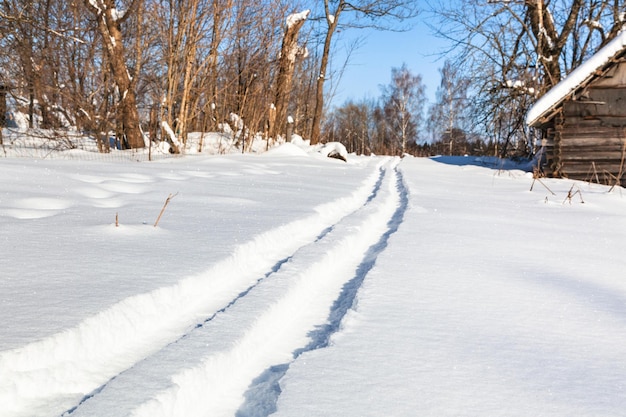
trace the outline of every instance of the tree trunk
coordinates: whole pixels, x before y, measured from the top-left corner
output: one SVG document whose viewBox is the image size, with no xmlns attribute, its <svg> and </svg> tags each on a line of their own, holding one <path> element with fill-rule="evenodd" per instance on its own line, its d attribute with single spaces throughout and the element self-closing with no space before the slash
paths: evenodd
<svg viewBox="0 0 626 417">
<path fill-rule="evenodd" d="M 212 131 L 218 127 L 218 118 L 217 114 L 219 110 L 218 103 L 218 78 L 219 50 L 224 34 L 224 22 L 228 20 L 226 13 L 230 13 L 232 9 L 232 0 L 213 0 L 213 26 L 209 53 L 207 70 L 209 77 L 209 83 L 210 99 L 209 108 L 211 117 L 209 127 Z"/>
<path fill-rule="evenodd" d="M 308 16 L 309 12 L 308 10 L 298 15 L 291 15 L 287 20 L 287 25 L 284 36 L 280 55 L 275 100 L 275 116 L 274 120 L 270 125 L 269 137 L 275 139 L 278 135 L 286 133 L 287 127 L 287 115 L 296 60 L 298 53 L 298 47 L 297 43 L 298 37 L 298 33 Z"/>
<path fill-rule="evenodd" d="M 121 28 L 121 21 L 116 11 L 114 0 L 85 0 L 86 7 L 97 17 L 98 29 L 102 37 L 111 72 L 119 94 L 119 99 L 116 112 L 117 134 L 122 136 L 117 138 L 129 148 L 143 148 L 145 143 L 141 132 L 135 94 L 131 76 L 125 61 L 125 53 Z"/>
<path fill-rule="evenodd" d="M 2 130 L 5 126 L 6 128 L 6 88 L 4 85 L 0 85 L 0 145 L 3 145 Z"/>
<path fill-rule="evenodd" d="M 539 56 L 539 60 L 545 71 L 546 79 L 544 83 L 545 92 L 561 80 L 560 56 L 566 44 L 569 37 L 573 30 L 581 8 L 583 4 L 583 0 L 574 0 L 560 34 L 555 26 L 553 17 L 546 5 L 544 0 L 534 0 L 532 1 L 526 0 L 527 10 L 530 20 L 530 26 L 537 43 L 537 52 Z"/>
<path fill-rule="evenodd" d="M 325 38 L 323 51 L 320 66 L 320 71 L 316 83 L 316 89 L 315 106 L 312 125 L 311 140 L 311 144 L 316 144 L 320 142 L 321 123 L 324 105 L 324 87 L 325 75 L 327 70 L 331 46 L 332 37 L 336 29 L 340 12 L 344 6 L 344 1 L 341 0 L 334 15 L 331 15 L 328 4 L 328 0 L 325 0 L 325 10 L 328 27 Z"/>
</svg>

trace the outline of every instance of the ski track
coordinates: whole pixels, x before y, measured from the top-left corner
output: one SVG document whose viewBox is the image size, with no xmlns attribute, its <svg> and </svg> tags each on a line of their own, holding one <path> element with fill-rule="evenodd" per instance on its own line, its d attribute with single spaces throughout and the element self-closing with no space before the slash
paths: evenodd
<svg viewBox="0 0 626 417">
<path fill-rule="evenodd" d="M 340 321 L 352 304 L 360 285 L 380 252 L 385 248 L 387 239 L 398 227 L 408 203 L 407 192 L 396 169 L 397 159 L 387 169 L 383 169 L 373 192 L 361 208 L 323 231 L 317 239 L 300 248 L 288 258 L 281 261 L 262 278 L 219 311 L 174 342 L 114 378 L 64 415 L 74 417 L 100 415 L 108 416 L 198 416 L 202 415 L 252 417 L 266 416 L 274 411 L 279 392 L 277 382 L 288 369 L 290 362 L 306 351 L 326 346 L 331 335 L 338 330 Z M 142 399 L 135 397 L 126 402 L 122 400 L 125 388 L 141 386 Z"/>
<path fill-rule="evenodd" d="M 245 299 L 270 276 L 278 275 L 277 283 L 288 270 L 292 276 L 299 276 L 288 266 L 295 263 L 292 258 L 306 247 L 315 246 L 333 236 L 347 234 L 346 240 L 357 240 L 349 245 L 363 245 L 363 234 L 342 225 L 343 233 L 337 232 L 337 228 L 358 213 L 375 204 L 387 173 L 393 171 L 396 178 L 398 159 L 387 159 L 379 163 L 375 170 L 352 195 L 316 207 L 315 214 L 264 233 L 237 248 L 230 257 L 220 262 L 203 274 L 183 279 L 178 284 L 128 298 L 85 320 L 76 327 L 22 347 L 0 353 L 0 400 L 5 417 L 38 416 L 79 415 L 82 408 L 103 395 L 111 385 L 120 381 L 135 368 L 150 362 L 151 357 L 177 348 L 197 333 L 202 333 L 214 321 L 237 305 L 239 300 Z M 216 360 L 220 353 L 202 361 L 203 365 L 182 373 L 170 368 L 171 379 L 180 387 L 184 386 L 185 375 L 200 372 L 206 377 L 226 364 L 221 373 L 229 374 L 233 356 L 246 356 L 245 348 L 261 342 L 258 335 L 251 331 L 238 341 L 223 360 Z M 307 288 L 307 282 L 315 282 L 319 275 L 340 276 L 350 275 L 349 270 L 329 275 L 328 266 L 347 265 L 330 250 L 300 278 L 299 292 L 285 300 L 307 299 L 315 288 Z M 142 414 L 142 410 L 149 410 L 169 398 L 172 404 L 183 398 L 184 389 L 162 391 L 157 401 L 148 399 L 135 415 L 155 416 L 160 414 Z M 243 393 L 252 379 L 275 362 L 270 361 L 264 369 L 255 369 L 256 374 L 246 376 L 247 385 L 236 390 L 237 407 L 243 400 Z M 300 343 L 285 350 L 286 355 L 275 364 L 291 360 L 294 351 L 306 345 L 306 333 Z M 271 322 L 282 304 L 277 303 L 259 319 Z M 379 238 L 386 232 L 360 224 L 362 231 L 369 231 Z M 374 214 L 371 222 L 380 223 L 381 216 Z M 225 347 L 215 345 L 216 353 Z M 387 202 L 398 199 L 389 196 Z"/>
<path fill-rule="evenodd" d="M 224 308 L 178 340 L 117 377 L 78 407 L 67 413 L 74 417 L 99 415 L 112 416 L 226 416 L 251 417 L 266 416 L 273 412 L 278 394 L 276 383 L 288 369 L 289 363 L 303 352 L 325 346 L 331 334 L 337 330 L 341 319 L 351 305 L 359 287 L 380 252 L 385 248 L 387 237 L 397 229 L 407 204 L 407 194 L 397 171 L 395 162 L 381 173 L 379 182 L 363 207 L 329 228 L 317 239 L 302 247 Z M 142 398 L 132 398 L 126 403 L 122 400 L 125 388 L 141 386 Z"/>
<path fill-rule="evenodd" d="M 403 181 L 401 172 L 397 172 L 397 188 L 400 192 L 399 196 L 400 200 L 398 207 L 388 223 L 388 230 L 381 236 L 379 241 L 369 248 L 356 270 L 355 276 L 344 285 L 339 296 L 333 304 L 325 324 L 316 326 L 314 331 L 309 332 L 310 343 L 305 347 L 298 349 L 294 352 L 294 361 L 302 354 L 313 350 L 327 348 L 330 344 L 332 335 L 341 330 L 341 322 L 350 309 L 354 307 L 357 294 L 368 273 L 373 267 L 379 254 L 383 252 L 387 246 L 387 242 L 390 236 L 397 231 L 404 218 L 404 214 L 408 207 L 408 189 Z M 245 401 L 237 412 L 236 417 L 266 417 L 277 411 L 277 403 L 281 390 L 279 383 L 282 377 L 286 374 L 290 367 L 291 362 L 283 364 L 271 366 L 255 379 L 245 394 Z"/>
</svg>

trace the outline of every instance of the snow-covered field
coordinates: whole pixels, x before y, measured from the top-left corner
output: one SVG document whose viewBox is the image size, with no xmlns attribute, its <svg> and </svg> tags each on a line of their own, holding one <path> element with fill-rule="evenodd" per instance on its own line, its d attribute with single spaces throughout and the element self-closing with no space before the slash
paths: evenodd
<svg viewBox="0 0 626 417">
<path fill-rule="evenodd" d="M 189 157 L 138 163 L 0 157 L 0 417 L 218 416 L 524 416 L 623 416 L 626 409 L 626 264 L 626 194 L 623 189 L 563 180 L 534 181 L 526 172 L 494 166 L 475 158 L 349 157 L 347 163 L 288 144 L 263 154 Z M 168 196 L 170 200 L 155 228 L 155 223 Z"/>
</svg>

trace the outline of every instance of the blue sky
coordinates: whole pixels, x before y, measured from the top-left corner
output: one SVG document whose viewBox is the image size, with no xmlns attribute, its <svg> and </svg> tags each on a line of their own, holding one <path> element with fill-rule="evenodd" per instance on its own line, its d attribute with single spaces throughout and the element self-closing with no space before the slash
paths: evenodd
<svg viewBox="0 0 626 417">
<path fill-rule="evenodd" d="M 361 37 L 363 41 L 360 47 L 354 51 L 341 79 L 332 103 L 339 106 L 349 99 L 357 101 L 364 98 L 377 98 L 380 94 L 380 85 L 388 84 L 391 79 L 391 68 L 396 67 L 401 67 L 404 62 L 413 73 L 421 75 L 425 85 L 427 98 L 432 101 L 440 81 L 438 69 L 444 64 L 440 53 L 444 50 L 446 43 L 432 34 L 431 31 L 423 21 L 415 20 L 413 30 L 402 32 L 379 31 L 373 30 L 351 30 L 335 42 L 335 64 L 343 63 L 345 54 L 345 45 L 350 43 L 350 39 Z"/>
</svg>

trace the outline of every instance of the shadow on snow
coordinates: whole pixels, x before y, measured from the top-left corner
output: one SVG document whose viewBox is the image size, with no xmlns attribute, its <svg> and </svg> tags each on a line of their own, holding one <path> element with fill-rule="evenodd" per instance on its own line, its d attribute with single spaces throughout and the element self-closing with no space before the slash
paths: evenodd
<svg viewBox="0 0 626 417">
<path fill-rule="evenodd" d="M 516 161 L 509 159 L 504 159 L 496 157 L 484 156 L 436 156 L 428 159 L 434 160 L 433 161 L 449 165 L 462 166 L 478 166 L 501 170 L 511 170 L 516 169 L 531 172 L 537 161 L 529 160 L 522 160 Z"/>
<path fill-rule="evenodd" d="M 396 232 L 402 222 L 408 206 L 408 192 L 403 182 L 401 173 L 399 173 L 397 187 L 400 191 L 400 204 L 388 224 L 388 230 L 383 234 L 378 242 L 370 247 L 357 269 L 354 277 L 344 285 L 340 294 L 331 307 L 327 322 L 309 333 L 311 340 L 308 345 L 295 351 L 293 355 L 294 360 L 306 352 L 327 347 L 333 334 L 340 330 L 342 319 L 353 305 L 358 291 L 369 272 L 373 267 L 379 254 L 383 252 L 387 246 L 389 237 Z M 266 417 L 277 411 L 277 402 L 281 393 L 280 380 L 288 371 L 290 363 L 286 363 L 270 367 L 253 380 L 248 390 L 245 394 L 245 402 L 236 413 L 236 417 Z M 380 186 L 380 180 L 376 190 L 370 198 L 371 200 Z"/>
</svg>

